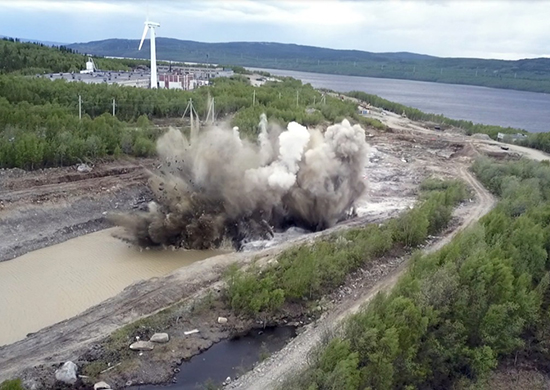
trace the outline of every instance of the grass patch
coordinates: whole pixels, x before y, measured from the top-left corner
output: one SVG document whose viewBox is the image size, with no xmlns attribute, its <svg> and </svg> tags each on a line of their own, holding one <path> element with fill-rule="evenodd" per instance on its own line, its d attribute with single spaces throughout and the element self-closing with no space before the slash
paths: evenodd
<svg viewBox="0 0 550 390">
<path fill-rule="evenodd" d="M 375 389 L 482 388 L 488 376 L 501 359 L 532 358 L 532 365 L 543 372 L 550 362 L 550 261 L 550 165 L 533 162 L 496 163 L 489 160 L 478 160 L 473 169 L 482 182 L 502 198 L 497 207 L 481 219 L 477 225 L 461 233 L 448 245 L 436 253 L 425 255 L 415 254 L 408 271 L 390 293 L 378 295 L 367 308 L 349 318 L 341 333 L 317 351 L 309 368 L 284 384 L 283 388 L 304 389 Z M 432 191 L 440 191 L 442 183 L 428 182 L 423 187 Z"/>
<path fill-rule="evenodd" d="M 21 379 L 16 379 L 12 380 L 7 380 L 1 383 L 0 386 L 0 390 L 25 390 L 22 383 Z"/>
<path fill-rule="evenodd" d="M 448 182 L 431 180 L 422 187 L 423 191 L 419 205 L 396 219 L 382 225 L 371 225 L 346 231 L 317 242 L 289 249 L 279 256 L 275 265 L 261 269 L 254 265 L 248 270 L 240 270 L 235 266 L 227 273 L 227 299 L 230 306 L 236 313 L 252 316 L 270 316 L 277 312 L 286 304 L 300 304 L 305 306 L 308 301 L 315 300 L 334 290 L 345 281 L 347 275 L 366 263 L 387 253 L 393 248 L 401 246 L 414 247 L 424 243 L 429 234 L 437 233 L 447 225 L 451 218 L 453 207 L 467 196 L 467 192 L 463 184 L 457 181 Z"/>
<path fill-rule="evenodd" d="M 108 363 L 104 361 L 94 361 L 87 364 L 83 367 L 83 374 L 92 378 L 97 379 L 99 378 L 100 373 L 104 370 L 108 368 Z"/>
</svg>

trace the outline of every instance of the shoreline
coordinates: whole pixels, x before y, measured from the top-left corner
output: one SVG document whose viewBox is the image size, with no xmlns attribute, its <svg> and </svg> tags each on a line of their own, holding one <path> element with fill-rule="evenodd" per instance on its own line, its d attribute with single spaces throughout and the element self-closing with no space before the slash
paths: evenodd
<svg viewBox="0 0 550 390">
<path fill-rule="evenodd" d="M 395 77 L 379 77 L 371 75 L 364 75 L 340 73 L 329 73 L 312 70 L 306 70 L 282 68 L 266 68 L 242 65 L 243 68 L 258 71 L 264 71 L 269 72 L 270 70 L 277 71 L 283 71 L 308 73 L 335 76 L 342 76 L 372 79 L 376 79 L 406 81 L 424 83 L 428 83 L 458 86 L 477 87 L 487 89 L 491 89 L 511 91 L 535 93 L 538 94 L 550 95 L 550 91 L 537 91 L 525 89 L 520 89 L 503 87 L 482 85 L 476 84 L 444 82 L 427 80 Z"/>
<path fill-rule="evenodd" d="M 522 124 L 529 121 L 528 117 L 523 121 L 516 120 L 517 116 L 506 118 L 519 123 L 515 125 L 510 125 L 506 123 L 497 124 L 493 121 L 471 119 L 476 117 L 476 113 L 483 104 L 476 104 L 463 115 L 456 115 L 449 112 L 445 113 L 440 109 L 436 110 L 422 106 L 403 100 L 404 96 L 396 95 L 395 88 L 404 89 L 404 85 L 396 85 L 385 93 L 380 91 L 380 87 L 386 89 L 383 84 L 398 82 L 424 83 L 424 87 L 433 87 L 431 93 L 426 92 L 426 96 L 436 96 L 440 93 L 447 92 L 445 87 L 451 88 L 455 87 L 474 88 L 474 91 L 494 92 L 502 96 L 504 90 L 504 95 L 518 93 L 533 93 L 538 95 L 536 101 L 543 97 L 550 104 L 550 93 L 545 93 L 479 86 L 460 84 L 451 84 L 403 79 L 381 78 L 362 76 L 353 76 L 337 74 L 317 73 L 304 71 L 262 68 L 255 68 L 251 67 L 246 69 L 269 72 L 274 71 L 271 76 L 280 77 L 291 77 L 310 84 L 315 88 L 332 90 L 337 93 L 346 94 L 355 90 L 375 95 L 390 101 L 412 108 L 416 109 L 428 114 L 441 115 L 453 120 L 470 121 L 474 123 L 505 128 L 509 126 L 520 131 L 526 126 Z M 534 134 L 550 131 L 550 127 L 546 127 L 546 122 L 541 120 L 539 130 L 531 128 L 528 132 Z M 513 96 L 509 96 L 499 109 L 515 107 Z M 456 101 L 451 109 L 460 109 L 463 104 L 470 104 L 468 99 Z M 373 85 L 366 87 L 357 87 L 361 80 Z M 479 96 L 477 103 L 485 101 L 491 96 Z M 444 98 L 452 98 L 458 91 L 453 91 Z M 302 73 L 311 77 L 299 77 L 295 74 L 287 73 Z M 343 89 L 335 87 L 335 84 L 351 86 Z M 331 80 L 331 76 L 344 78 L 338 81 Z M 543 105 L 537 113 L 546 112 Z M 535 110 L 529 115 L 530 119 L 536 115 Z M 415 91 L 422 96 L 422 88 Z M 346 80 L 347 77 L 354 78 L 353 82 Z M 519 110 L 520 116 L 525 114 L 520 114 L 525 110 Z M 523 100 L 526 96 L 522 96 L 519 100 Z M 490 106 L 486 109 L 496 109 Z M 419 97 L 413 94 L 416 100 Z M 323 80 L 312 80 L 321 78 Z M 412 88 L 413 93 L 416 88 Z"/>
</svg>

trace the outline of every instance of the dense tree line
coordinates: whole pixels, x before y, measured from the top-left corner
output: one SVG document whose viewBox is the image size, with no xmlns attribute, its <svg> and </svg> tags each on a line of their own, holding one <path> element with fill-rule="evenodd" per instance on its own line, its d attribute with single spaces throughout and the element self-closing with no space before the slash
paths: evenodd
<svg viewBox="0 0 550 390">
<path fill-rule="evenodd" d="M 93 119 L 86 115 L 80 121 L 76 115 L 69 114 L 66 109 L 57 105 L 31 106 L 26 103 L 21 103 L 14 107 L 8 105 L 0 98 L 0 116 L 3 122 L 15 119 L 19 123 L 26 123 L 25 128 L 10 124 L 5 125 L 0 132 L 0 168 L 17 167 L 27 169 L 70 165 L 87 160 L 91 161 L 108 156 L 118 157 L 124 154 L 140 157 L 147 157 L 155 154 L 155 141 L 158 136 L 158 130 L 151 126 L 146 116 L 141 116 L 135 124 L 128 124 L 120 121 L 108 114 L 104 114 Z"/>
<path fill-rule="evenodd" d="M 33 43 L 24 43 L 12 38 L 4 38 L 0 40 L 0 74 L 6 74 L 10 73 L 27 75 L 63 72 L 63 73 L 72 72 L 76 73 L 85 68 L 87 57 L 66 46 L 48 46 L 43 44 Z M 121 59 L 111 59 L 100 57 L 94 57 L 94 61 L 97 67 L 104 70 L 128 70 L 140 64 L 147 64 L 147 61 L 141 60 L 140 61 Z"/>
<path fill-rule="evenodd" d="M 550 168 L 548 164 L 528 161 L 504 163 L 480 160 L 472 168 L 485 185 L 501 198 L 498 206 L 481 220 L 478 225 L 465 231 L 437 253 L 413 258 L 408 272 L 389 294 L 379 294 L 367 308 L 348 320 L 342 334 L 329 341 L 314 357 L 310 369 L 292 380 L 291 389 L 363 389 L 478 388 L 501 358 L 517 356 L 534 357 L 539 369 L 547 368 L 549 360 L 550 282 Z"/>
<path fill-rule="evenodd" d="M 343 115 L 352 115 L 357 109 L 351 102 L 342 102 L 330 97 L 326 97 L 326 104 L 321 104 L 321 94 L 308 84 L 304 85 L 299 81 L 288 78 L 281 82 L 271 82 L 260 88 L 254 87 L 240 77 L 213 79 L 213 85 L 192 91 L 168 90 L 164 89 L 154 90 L 103 84 L 90 84 L 60 80 L 37 79 L 3 75 L 0 79 L 0 96 L 5 98 L 12 104 L 27 102 L 33 105 L 41 105 L 55 103 L 68 108 L 74 113 L 78 113 L 78 96 L 82 96 L 82 110 L 92 117 L 112 112 L 112 99 L 116 100 L 116 117 L 125 121 L 131 121 L 142 115 L 147 115 L 151 118 L 180 117 L 184 114 L 190 97 L 199 116 L 203 117 L 207 114 L 208 95 L 214 97 L 216 114 L 221 117 L 250 106 L 269 107 L 285 111 L 295 108 L 302 110 L 316 103 L 318 107 L 324 106 L 335 109 Z M 296 119 L 296 115 L 287 115 L 285 122 Z M 331 116 L 330 109 L 325 109 L 327 116 Z"/>
<path fill-rule="evenodd" d="M 527 139 L 517 141 L 518 144 L 528 147 L 541 150 L 547 153 L 550 153 L 550 132 L 544 132 L 542 133 L 531 133 L 527 134 Z"/>
<path fill-rule="evenodd" d="M 303 85 L 300 81 L 289 79 L 278 82 L 271 82 L 261 87 L 253 87 L 244 76 L 214 79 L 212 85 L 191 91 L 165 90 L 154 90 L 103 84 L 93 84 L 8 75 L 0 76 L 0 167 L 36 168 L 72 164 L 83 159 L 126 154 L 137 156 L 147 156 L 154 153 L 154 143 L 159 131 L 136 125 L 136 121 L 159 118 L 181 118 L 191 98 L 195 109 L 202 120 L 206 117 L 209 95 L 215 99 L 215 111 L 218 118 L 222 119 L 231 114 L 231 126 L 239 126 L 242 134 L 254 138 L 258 131 L 259 115 L 265 112 L 269 119 L 285 126 L 288 122 L 296 120 L 307 125 L 316 125 L 324 121 L 333 122 L 344 117 L 365 121 L 357 115 L 355 105 L 327 96 L 325 101 L 321 103 L 321 94 L 309 85 Z M 79 95 L 82 100 L 82 120 L 78 120 L 79 106 Z M 116 108 L 116 117 L 112 117 L 112 105 L 114 99 Z"/>
</svg>

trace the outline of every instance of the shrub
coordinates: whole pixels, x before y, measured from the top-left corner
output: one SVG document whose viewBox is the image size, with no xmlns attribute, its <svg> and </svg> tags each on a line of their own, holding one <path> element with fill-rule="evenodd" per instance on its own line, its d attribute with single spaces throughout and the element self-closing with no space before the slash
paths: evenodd
<svg viewBox="0 0 550 390">
<path fill-rule="evenodd" d="M 0 386 L 0 390 L 25 390 L 22 383 L 21 379 L 16 379 L 12 380 L 7 380 L 1 383 Z"/>
</svg>

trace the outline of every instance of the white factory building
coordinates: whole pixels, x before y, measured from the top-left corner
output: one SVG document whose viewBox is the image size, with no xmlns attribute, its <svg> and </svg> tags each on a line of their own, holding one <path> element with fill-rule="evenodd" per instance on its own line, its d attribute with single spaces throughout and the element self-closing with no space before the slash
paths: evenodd
<svg viewBox="0 0 550 390">
<path fill-rule="evenodd" d="M 40 75 L 35 75 L 38 77 L 46 77 L 52 80 L 63 79 L 76 82 L 116 84 L 126 86 L 146 88 L 150 88 L 150 72 L 145 68 L 137 67 L 139 68 L 129 72 L 123 71 L 106 71 L 98 70 L 95 65 L 92 58 L 89 58 L 86 64 L 86 69 L 82 70 L 78 73 L 56 73 Z M 157 67 L 158 71 L 158 87 L 165 89 L 190 90 L 209 84 L 210 78 L 223 77 L 231 77 L 235 73 L 230 69 L 225 69 L 220 67 L 214 68 L 187 66 L 166 66 L 162 65 Z"/>
<path fill-rule="evenodd" d="M 216 68 L 184 67 L 185 66 L 158 66 L 158 87 L 169 89 L 191 90 L 204 85 L 208 85 L 210 79 L 218 77 L 231 77 L 234 73 L 232 69 Z"/>
</svg>

